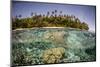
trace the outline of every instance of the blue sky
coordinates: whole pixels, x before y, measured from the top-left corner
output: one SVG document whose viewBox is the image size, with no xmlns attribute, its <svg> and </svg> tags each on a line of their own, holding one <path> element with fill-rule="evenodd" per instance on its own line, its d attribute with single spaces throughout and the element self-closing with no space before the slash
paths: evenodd
<svg viewBox="0 0 100 67">
<path fill-rule="evenodd" d="M 60 11 L 64 12 L 62 14 L 74 15 L 75 16 L 79 18 L 82 22 L 86 22 L 89 26 L 89 30 L 91 30 L 95 31 L 95 22 L 96 24 L 95 19 L 96 19 L 95 16 L 95 8 L 96 10 L 95 6 L 89 6 L 83 5 L 85 6 L 80 5 L 76 5 L 64 4 L 60 4 L 48 3 L 34 2 L 28 2 L 22 1 L 24 2 L 18 1 L 13 1 L 12 6 L 12 17 L 13 17 L 20 14 L 24 17 L 30 17 L 30 15 L 32 12 L 36 12 L 38 14 L 47 14 L 47 11 L 51 12 L 52 11 L 57 10 L 58 11 L 58 15 Z"/>
</svg>

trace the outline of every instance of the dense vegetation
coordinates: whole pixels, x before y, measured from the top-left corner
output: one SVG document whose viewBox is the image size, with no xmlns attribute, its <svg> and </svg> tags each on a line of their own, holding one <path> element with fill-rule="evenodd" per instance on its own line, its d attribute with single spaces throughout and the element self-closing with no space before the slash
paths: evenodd
<svg viewBox="0 0 100 67">
<path fill-rule="evenodd" d="M 39 27 L 68 27 L 81 29 L 88 30 L 89 28 L 87 24 L 85 23 L 87 22 L 82 22 L 79 20 L 80 19 L 72 15 L 67 15 L 62 13 L 62 11 L 58 12 L 59 11 L 55 10 L 51 12 L 47 12 L 47 14 L 42 14 L 38 15 L 37 13 L 33 13 L 32 11 L 31 15 L 30 13 L 31 17 L 23 18 L 22 15 L 19 15 L 13 18 L 12 19 L 12 29 L 22 28 L 26 28 Z"/>
</svg>

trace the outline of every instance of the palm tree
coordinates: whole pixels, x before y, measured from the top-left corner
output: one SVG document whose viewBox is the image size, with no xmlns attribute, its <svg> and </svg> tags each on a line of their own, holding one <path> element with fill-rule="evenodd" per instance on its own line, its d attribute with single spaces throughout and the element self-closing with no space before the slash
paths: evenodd
<svg viewBox="0 0 100 67">
<path fill-rule="evenodd" d="M 60 11 L 60 16 L 62 13 L 62 11 Z"/>
<path fill-rule="evenodd" d="M 57 13 L 57 10 L 55 10 L 55 13 Z"/>
<path fill-rule="evenodd" d="M 23 16 L 21 14 L 17 17 L 21 18 Z"/>
<path fill-rule="evenodd" d="M 60 21 L 62 16 L 62 11 L 60 11 L 60 16 L 59 14 L 60 17 Z"/>
<path fill-rule="evenodd" d="M 43 17 L 45 17 L 45 14 L 43 14 Z"/>
<path fill-rule="evenodd" d="M 53 17 L 53 15 L 49 16 L 52 17 Z"/>
<path fill-rule="evenodd" d="M 15 18 L 18 19 L 18 16 L 16 14 Z"/>
<path fill-rule="evenodd" d="M 71 20 L 74 21 L 74 15 L 71 15 Z"/>
<path fill-rule="evenodd" d="M 74 15 L 73 18 L 75 22 L 76 17 Z"/>
<path fill-rule="evenodd" d="M 37 13 L 35 13 L 35 18 L 37 15 Z"/>
<path fill-rule="evenodd" d="M 48 17 L 50 13 L 49 14 L 49 10 L 47 13 L 47 17 Z"/>
<path fill-rule="evenodd" d="M 52 15 L 50 16 L 53 16 L 54 12 L 55 11 L 52 11 Z"/>
<path fill-rule="evenodd" d="M 32 11 L 31 15 L 32 17 L 34 13 Z"/>
<path fill-rule="evenodd" d="M 66 14 L 64 14 L 64 17 L 66 17 Z"/>
<path fill-rule="evenodd" d="M 57 10 L 55 10 L 55 17 L 57 17 Z"/>
<path fill-rule="evenodd" d="M 78 23 L 79 22 L 80 22 L 79 18 L 76 18 Z"/>
</svg>

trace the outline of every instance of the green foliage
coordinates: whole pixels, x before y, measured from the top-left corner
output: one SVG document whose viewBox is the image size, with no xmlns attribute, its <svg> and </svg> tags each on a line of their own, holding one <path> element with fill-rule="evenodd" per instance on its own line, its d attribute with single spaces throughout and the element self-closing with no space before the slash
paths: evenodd
<svg viewBox="0 0 100 67">
<path fill-rule="evenodd" d="M 83 22 L 82 22 L 77 18 L 75 16 L 65 15 L 67 14 L 62 15 L 62 11 L 60 11 L 59 15 L 57 15 L 58 11 L 57 10 L 53 11 L 50 13 L 49 11 L 45 14 L 47 15 L 40 15 L 42 14 L 38 15 L 37 14 L 32 12 L 31 15 L 30 19 L 29 17 L 25 18 L 22 18 L 22 15 L 20 15 L 17 17 L 12 19 L 12 29 L 22 28 L 26 28 L 39 27 L 68 27 L 81 29 L 88 30 L 89 28 L 87 23 Z"/>
</svg>

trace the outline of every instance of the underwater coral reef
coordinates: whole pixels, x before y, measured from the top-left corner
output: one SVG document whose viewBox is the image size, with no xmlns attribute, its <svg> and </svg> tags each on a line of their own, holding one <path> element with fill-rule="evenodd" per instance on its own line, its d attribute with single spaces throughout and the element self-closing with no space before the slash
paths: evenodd
<svg viewBox="0 0 100 67">
<path fill-rule="evenodd" d="M 95 32 L 85 31 L 87 30 L 82 30 L 71 28 L 34 28 L 32 29 L 13 30 L 12 33 L 12 53 L 11 51 L 12 66 L 16 66 L 29 65 L 46 64 L 63 63 L 76 62 L 95 61 L 96 59 L 96 39 Z"/>
</svg>

